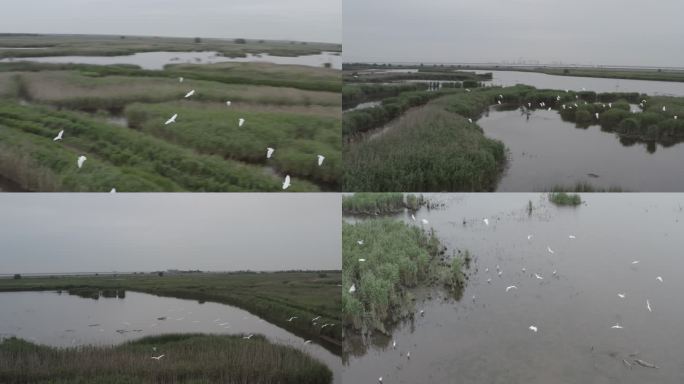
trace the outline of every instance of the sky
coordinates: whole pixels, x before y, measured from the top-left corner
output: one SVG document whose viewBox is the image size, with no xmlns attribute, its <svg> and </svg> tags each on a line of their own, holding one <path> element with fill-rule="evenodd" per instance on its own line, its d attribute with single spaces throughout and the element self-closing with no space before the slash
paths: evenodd
<svg viewBox="0 0 684 384">
<path fill-rule="evenodd" d="M 102 272 L 153 271 L 171 269 L 199 269 L 205 271 L 318 269 L 341 269 L 341 198 L 339 194 L 327 193 L 312 194 L 308 193 L 286 194 L 277 193 L 171 194 L 59 194 L 6 194 L 0 194 L 0 274 L 29 273 Z"/>
<path fill-rule="evenodd" d="M 629 65 L 684 67 L 684 51 L 681 47 L 684 40 L 684 29 L 681 24 L 681 17 L 684 12 L 684 2 L 680 0 L 661 0 L 650 2 L 639 0 L 433 0 L 426 1 L 404 0 L 344 0 L 343 15 L 343 56 L 345 62 L 490 62 L 536 60 L 542 63 L 559 62 L 592 65 Z"/>
<path fill-rule="evenodd" d="M 0 0 L 0 32 L 9 33 L 113 34 L 118 35 L 142 35 L 182 37 L 250 38 L 340 43 L 342 38 L 341 0 L 124 0 Z"/>
</svg>

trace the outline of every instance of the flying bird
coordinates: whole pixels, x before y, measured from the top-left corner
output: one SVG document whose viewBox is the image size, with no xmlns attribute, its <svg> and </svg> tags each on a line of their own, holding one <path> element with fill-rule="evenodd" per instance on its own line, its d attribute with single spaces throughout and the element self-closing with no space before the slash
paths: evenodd
<svg viewBox="0 0 684 384">
<path fill-rule="evenodd" d="M 267 147 L 266 155 L 267 159 L 271 158 L 272 154 L 273 156 L 274 148 L 268 147 Z"/>
<path fill-rule="evenodd" d="M 660 276 L 656 277 L 656 279 L 662 283 L 663 282 L 663 278 Z"/>
<path fill-rule="evenodd" d="M 621 298 L 625 298 L 626 295 L 623 293 L 618 293 L 617 295 Z"/>
<path fill-rule="evenodd" d="M 536 326 L 532 325 L 528 328 L 532 331 L 536 333 L 538 330 L 538 328 Z"/>
<path fill-rule="evenodd" d="M 231 106 L 231 101 L 226 101 L 226 104 L 228 107 Z"/>
<path fill-rule="evenodd" d="M 194 89 L 190 91 L 183 97 L 188 98 L 194 95 L 195 91 Z"/>
<path fill-rule="evenodd" d="M 416 219 L 414 215 L 415 214 L 411 214 L 411 219 L 414 221 L 416 221 Z"/>
<path fill-rule="evenodd" d="M 649 300 L 647 298 L 646 302 L 648 311 L 651 312 L 652 312 L 652 308 L 651 308 Z"/>
<path fill-rule="evenodd" d="M 354 293 L 356 289 L 355 284 L 353 284 L 349 289 L 349 293 L 352 294 Z"/>
<path fill-rule="evenodd" d="M 82 167 L 84 163 L 87 159 L 86 156 L 82 155 L 78 157 L 77 161 L 77 165 L 79 169 L 82 168 Z"/>
<path fill-rule="evenodd" d="M 635 260 L 630 263 L 634 265 L 639 263 L 641 261 L 637 260 Z"/>
<path fill-rule="evenodd" d="M 242 127 L 245 121 L 244 118 L 239 118 L 239 122 L 238 123 L 239 127 Z"/>
<path fill-rule="evenodd" d="M 540 280 L 543 280 L 543 277 L 536 273 L 534 274 L 535 278 L 536 278 Z"/>
<path fill-rule="evenodd" d="M 286 321 L 291 322 L 293 322 L 291 321 L 298 318 L 297 316 L 293 316 L 291 317 Z"/>
<path fill-rule="evenodd" d="M 64 130 L 61 130 L 56 137 L 53 138 L 53 141 L 57 141 L 62 140 L 62 135 L 63 137 Z"/>
<path fill-rule="evenodd" d="M 282 189 L 284 190 L 288 188 L 289 188 L 290 184 L 290 176 L 288 175 L 287 174 L 282 185 Z"/>
<path fill-rule="evenodd" d="M 574 235 L 569 235 L 568 238 L 571 239 L 576 239 L 576 236 Z"/>
<path fill-rule="evenodd" d="M 487 227 L 489 225 L 489 221 L 486 217 L 484 220 L 483 218 L 483 221 Z"/>
<path fill-rule="evenodd" d="M 244 336 L 243 339 L 251 339 L 253 336 L 253 334 L 249 334 L 248 336 Z"/>
<path fill-rule="evenodd" d="M 513 289 L 517 289 L 517 286 L 511 285 L 513 286 L 509 286 L 506 288 L 506 292 L 508 292 Z"/>
<path fill-rule="evenodd" d="M 548 246 L 547 245 L 547 250 L 550 254 L 554 254 L 555 252 Z"/>
<path fill-rule="evenodd" d="M 323 163 L 325 159 L 325 156 L 321 155 L 317 155 L 318 162 L 318 166 L 322 166 Z"/>
<path fill-rule="evenodd" d="M 163 353 L 162 355 L 156 356 L 152 356 L 151 358 L 156 360 L 158 361 L 165 356 Z"/>
<path fill-rule="evenodd" d="M 421 220 L 422 224 L 426 225 L 429 224 L 428 220 L 424 219 Z"/>
<path fill-rule="evenodd" d="M 166 121 L 165 124 L 166 125 L 173 123 L 177 122 L 176 121 L 177 116 L 178 118 L 178 114 L 174 114 L 171 118 Z"/>
<path fill-rule="evenodd" d="M 617 323 L 610 328 L 614 329 L 623 329 L 623 327 L 618 323 Z"/>
<path fill-rule="evenodd" d="M 318 316 L 316 317 L 311 320 L 312 322 L 317 320 L 321 318 L 321 316 Z"/>
</svg>

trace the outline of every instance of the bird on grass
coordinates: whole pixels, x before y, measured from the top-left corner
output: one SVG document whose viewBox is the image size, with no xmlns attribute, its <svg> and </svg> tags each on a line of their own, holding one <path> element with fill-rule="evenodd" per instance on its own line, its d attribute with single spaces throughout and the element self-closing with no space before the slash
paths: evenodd
<svg viewBox="0 0 684 384">
<path fill-rule="evenodd" d="M 226 104 L 229 108 L 231 105 L 231 101 L 226 101 Z"/>
<path fill-rule="evenodd" d="M 87 159 L 86 156 L 82 155 L 78 157 L 77 161 L 77 165 L 79 169 L 82 168 L 82 167 L 84 163 Z"/>
<path fill-rule="evenodd" d="M 184 80 L 184 78 L 183 77 L 179 77 L 179 81 L 181 84 Z"/>
<path fill-rule="evenodd" d="M 356 291 L 356 288 L 354 283 L 349 289 L 349 293 L 352 294 Z"/>
<path fill-rule="evenodd" d="M 325 159 L 325 156 L 321 155 L 317 155 L 318 166 L 322 166 L 323 163 Z"/>
<path fill-rule="evenodd" d="M 364 258 L 359 258 L 358 261 L 360 262 L 364 262 L 367 260 Z"/>
<path fill-rule="evenodd" d="M 316 317 L 311 320 L 312 322 L 317 320 L 321 318 L 321 316 L 318 316 Z"/>
<path fill-rule="evenodd" d="M 243 118 L 239 118 L 238 125 L 240 127 L 242 127 L 245 122 L 245 119 Z"/>
<path fill-rule="evenodd" d="M 285 190 L 289 188 L 290 186 L 290 176 L 288 175 L 287 174 L 282 185 L 282 189 Z"/>
<path fill-rule="evenodd" d="M 184 96 L 184 98 L 188 98 L 194 95 L 195 94 L 195 90 L 194 89 L 190 91 Z"/>
<path fill-rule="evenodd" d="M 178 118 L 178 114 L 175 114 L 165 122 L 165 125 L 169 125 L 169 124 L 177 122 L 176 121 L 177 116 Z"/>
<path fill-rule="evenodd" d="M 362 240 L 357 240 L 357 244 L 359 245 L 363 245 L 364 243 L 364 241 Z"/>
<path fill-rule="evenodd" d="M 57 141 L 62 140 L 62 135 L 63 137 L 64 130 L 61 130 L 56 137 L 53 138 L 53 141 Z"/>
<path fill-rule="evenodd" d="M 266 155 L 267 159 L 270 159 L 274 152 L 274 148 L 268 147 L 267 148 Z"/>
</svg>

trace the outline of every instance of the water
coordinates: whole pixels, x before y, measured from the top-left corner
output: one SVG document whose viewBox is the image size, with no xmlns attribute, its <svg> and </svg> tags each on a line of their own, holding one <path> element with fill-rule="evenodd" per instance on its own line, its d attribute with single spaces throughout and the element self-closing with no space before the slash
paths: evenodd
<svg viewBox="0 0 684 384">
<path fill-rule="evenodd" d="M 573 186 L 579 182 L 587 182 L 595 187 L 603 189 L 618 187 L 625 191 L 648 191 L 671 192 L 684 191 L 684 145 L 678 144 L 668 147 L 653 143 L 642 143 L 621 139 L 614 133 L 602 132 L 599 126 L 591 126 L 587 128 L 575 128 L 575 124 L 562 121 L 557 111 L 535 110 L 528 120 L 519 110 L 507 111 L 496 111 L 492 110 L 477 122 L 487 137 L 501 140 L 509 150 L 509 163 L 498 186 L 498 191 L 541 191 L 550 190 L 556 185 Z M 599 175 L 594 178 L 588 174 Z"/>
<path fill-rule="evenodd" d="M 507 71 L 484 71 L 493 73 L 493 79 L 484 83 L 486 84 L 506 86 L 512 86 L 518 84 L 524 84 L 533 86 L 537 88 L 580 91 L 584 88 L 587 90 L 598 92 L 636 92 L 645 93 L 651 95 L 661 95 L 684 96 L 684 82 L 678 82 L 616 79 L 582 77 L 551 75 L 541 73 L 529 72 Z"/>
<path fill-rule="evenodd" d="M 0 336 L 15 336 L 41 344 L 63 347 L 78 345 L 106 345 L 117 344 L 147 336 L 168 333 L 190 333 L 195 332 L 224 334 L 251 333 L 264 334 L 270 341 L 293 346 L 324 362 L 334 373 L 336 383 L 340 383 L 341 363 L 339 358 L 322 347 L 313 343 L 305 345 L 303 339 L 283 329 L 269 323 L 241 309 L 227 305 L 207 302 L 201 304 L 195 301 L 163 297 L 128 291 L 124 299 L 108 298 L 86 299 L 64 293 L 48 292 L 18 292 L 0 293 Z M 166 321 L 157 319 L 166 316 Z"/>
<path fill-rule="evenodd" d="M 335 52 L 324 52 L 320 54 L 291 57 L 273 56 L 266 54 L 249 54 L 245 57 L 237 57 L 233 58 L 221 56 L 216 51 L 188 52 L 173 52 L 159 51 L 157 52 L 143 52 L 120 56 L 59 56 L 12 58 L 0 59 L 0 62 L 17 61 L 28 61 L 50 63 L 72 63 L 101 65 L 124 64 L 137 65 L 144 69 L 155 70 L 161 70 L 168 64 L 190 63 L 195 64 L 207 64 L 225 62 L 265 62 L 277 64 L 288 64 L 321 67 L 326 63 L 330 63 L 332 68 L 341 70 L 341 56 Z"/>
<path fill-rule="evenodd" d="M 556 207 L 548 203 L 544 194 L 464 194 L 438 195 L 436 199 L 448 203 L 445 210 L 420 210 L 415 217 L 426 218 L 450 251 L 468 249 L 475 257 L 462 301 L 446 300 L 439 293 L 431 300 L 419 300 L 416 308 L 425 310 L 425 317 L 416 316 L 415 323 L 400 324 L 391 337 L 398 342 L 394 351 L 387 339 L 375 338 L 367 351 L 348 357 L 343 374 L 345 382 L 375 383 L 381 375 L 385 383 L 672 383 L 684 383 L 683 359 L 684 353 L 684 309 L 678 296 L 684 291 L 684 281 L 678 277 L 684 266 L 680 251 L 684 246 L 684 196 L 672 194 L 582 194 L 586 204 L 576 208 Z M 660 369 L 625 366 L 621 360 L 635 358 L 657 364 Z M 530 199 L 535 207 L 530 217 L 525 209 Z M 494 271 L 498 263 L 503 272 L 500 278 Z M 504 292 L 508 285 L 517 285 L 518 289 Z M 409 223 L 410 213 L 398 216 Z M 537 280 L 531 273 L 540 273 L 544 280 Z M 646 309 L 646 299 L 651 303 L 653 313 Z M 625 329 L 611 329 L 618 321 Z M 535 324 L 539 333 L 531 332 L 528 327 Z M 411 351 L 411 360 L 406 359 L 405 351 Z M 482 222 L 486 216 L 490 221 L 489 227 Z M 627 296 L 622 300 L 616 295 L 623 292 Z M 556 253 L 547 253 L 547 245 Z M 663 284 L 655 276 L 663 276 Z M 551 276 L 555 269 L 559 277 Z"/>
</svg>

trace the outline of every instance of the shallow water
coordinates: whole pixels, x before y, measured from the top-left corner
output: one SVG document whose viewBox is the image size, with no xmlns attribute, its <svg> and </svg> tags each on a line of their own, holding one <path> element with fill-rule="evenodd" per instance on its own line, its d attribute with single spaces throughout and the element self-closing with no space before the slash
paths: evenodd
<svg viewBox="0 0 684 384">
<path fill-rule="evenodd" d="M 579 182 L 586 182 L 597 188 L 607 189 L 611 187 L 618 187 L 625 191 L 642 191 L 675 192 L 684 190 L 684 147 L 681 143 L 668 147 L 653 143 L 640 143 L 628 140 L 622 140 L 614 133 L 602 132 L 598 125 L 577 129 L 574 123 L 562 121 L 557 111 L 535 110 L 528 119 L 519 110 L 507 111 L 496 111 L 491 108 L 489 113 L 476 122 L 482 127 L 487 137 L 501 140 L 509 150 L 509 163 L 498 186 L 498 191 L 547 191 L 558 185 L 573 186 Z"/>
<path fill-rule="evenodd" d="M 493 80 L 484 82 L 486 84 L 506 86 L 512 86 L 518 84 L 524 84 L 533 86 L 537 88 L 580 91 L 584 88 L 589 91 L 602 92 L 636 92 L 645 93 L 651 95 L 663 95 L 684 96 L 684 82 L 675 82 L 617 79 L 550 75 L 541 73 L 529 72 L 507 71 L 477 71 L 480 72 L 491 72 L 493 75 Z"/>
<path fill-rule="evenodd" d="M 470 277 L 461 300 L 455 301 L 436 293 L 432 300 L 418 301 L 416 308 L 425 310 L 425 316 L 398 326 L 391 337 L 397 341 L 397 349 L 393 350 L 388 339 L 376 338 L 365 353 L 347 357 L 343 374 L 345 382 L 375 383 L 381 375 L 385 383 L 677 383 L 684 382 L 684 308 L 677 297 L 684 289 L 684 280 L 677 278 L 684 265 L 680 254 L 684 244 L 684 196 L 671 194 L 582 194 L 585 204 L 576 208 L 558 207 L 549 204 L 544 194 L 459 194 L 428 196 L 447 203 L 446 209 L 429 211 L 422 209 L 414 215 L 420 220 L 425 217 L 449 251 L 468 249 L 475 258 L 469 273 Z M 655 364 L 661 369 L 626 366 L 621 360 L 636 358 Z M 527 213 L 528 200 L 534 203 L 532 216 Z M 411 223 L 409 212 L 396 216 Z M 518 290 L 504 291 L 509 285 L 516 285 Z M 530 324 L 538 327 L 537 334 L 528 329 Z M 497 264 L 502 269 L 501 278 L 495 272 Z M 531 273 L 539 273 L 544 280 L 537 280 Z M 625 329 L 611 329 L 618 322 Z M 647 298 L 653 310 L 649 312 L 646 307 Z M 405 357 L 406 350 L 411 352 L 411 360 Z M 664 283 L 656 281 L 657 276 L 663 276 Z M 617 293 L 626 293 L 624 300 Z"/>
<path fill-rule="evenodd" d="M 195 332 L 225 334 L 254 333 L 263 334 L 271 341 L 296 347 L 325 363 L 334 373 L 336 383 L 341 383 L 341 363 L 339 358 L 320 346 L 312 343 L 305 345 L 303 339 L 248 312 L 233 306 L 207 302 L 201 304 L 197 301 L 177 299 L 127 291 L 124 299 L 110 298 L 86 299 L 64 293 L 48 292 L 0 292 L 0 337 L 16 336 L 40 344 L 64 347 L 76 345 L 100 345 L 117 344 L 147 336 L 168 333 L 191 333 Z M 157 319 L 166 316 L 165 320 Z"/>
<path fill-rule="evenodd" d="M 144 69 L 155 70 L 162 70 L 165 65 L 186 63 L 199 64 L 207 64 L 225 62 L 265 62 L 279 64 L 291 64 L 317 67 L 321 67 L 326 63 L 330 63 L 332 68 L 341 70 L 341 56 L 331 52 L 324 52 L 320 54 L 291 57 L 273 56 L 266 54 L 249 54 L 245 57 L 237 57 L 233 58 L 220 56 L 215 51 L 187 52 L 170 52 L 160 51 L 158 52 L 144 52 L 120 56 L 60 56 L 13 58 L 0 59 L 0 62 L 17 61 L 27 61 L 51 63 L 71 63 L 105 65 L 120 64 L 128 64 L 137 65 Z"/>
</svg>

